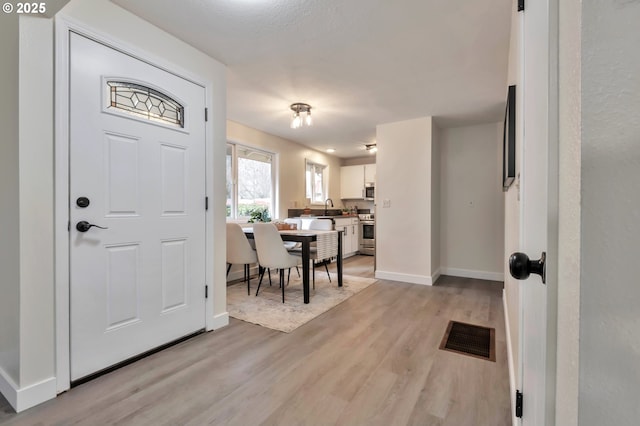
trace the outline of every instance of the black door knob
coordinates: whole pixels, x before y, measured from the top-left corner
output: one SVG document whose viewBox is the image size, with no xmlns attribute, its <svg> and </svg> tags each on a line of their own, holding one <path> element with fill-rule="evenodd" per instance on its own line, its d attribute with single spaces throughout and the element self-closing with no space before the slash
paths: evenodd
<svg viewBox="0 0 640 426">
<path fill-rule="evenodd" d="M 516 252 L 511 255 L 509 259 L 509 269 L 512 277 L 521 280 L 527 279 L 531 273 L 537 274 L 542 277 L 542 282 L 546 283 L 546 270 L 545 266 L 546 254 L 547 253 L 543 252 L 540 259 L 538 260 L 531 261 L 527 255 L 520 252 Z"/>
<path fill-rule="evenodd" d="M 97 226 L 99 225 L 92 224 L 86 221 L 81 221 L 76 224 L 76 229 L 80 232 L 87 232 L 90 228 L 95 227 L 102 229 L 108 229 L 107 227 Z"/>
</svg>

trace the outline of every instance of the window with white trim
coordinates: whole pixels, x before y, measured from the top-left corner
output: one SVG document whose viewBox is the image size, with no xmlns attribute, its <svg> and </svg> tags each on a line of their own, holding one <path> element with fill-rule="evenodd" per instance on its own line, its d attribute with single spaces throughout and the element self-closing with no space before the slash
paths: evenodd
<svg viewBox="0 0 640 426">
<path fill-rule="evenodd" d="M 228 143 L 226 159 L 226 181 L 227 201 L 226 206 L 228 219 L 245 220 L 251 217 L 252 212 L 259 211 L 266 211 L 269 217 L 273 217 L 274 211 L 275 178 L 274 161 L 275 154 L 235 143 Z"/>
<path fill-rule="evenodd" d="M 309 201 L 310 204 L 323 204 L 328 197 L 328 166 L 307 160 L 305 160 L 306 172 L 305 171 L 306 193 L 306 197 Z"/>
</svg>

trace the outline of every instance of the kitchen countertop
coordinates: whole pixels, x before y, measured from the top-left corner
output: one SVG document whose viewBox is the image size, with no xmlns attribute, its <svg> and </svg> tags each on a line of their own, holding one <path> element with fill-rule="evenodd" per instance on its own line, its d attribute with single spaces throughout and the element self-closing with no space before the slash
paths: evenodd
<svg viewBox="0 0 640 426">
<path fill-rule="evenodd" d="M 325 216 L 301 215 L 300 218 L 303 219 L 329 219 L 333 220 L 338 219 L 347 219 L 356 218 L 357 220 L 358 216 L 356 215 L 343 215 Z"/>
</svg>

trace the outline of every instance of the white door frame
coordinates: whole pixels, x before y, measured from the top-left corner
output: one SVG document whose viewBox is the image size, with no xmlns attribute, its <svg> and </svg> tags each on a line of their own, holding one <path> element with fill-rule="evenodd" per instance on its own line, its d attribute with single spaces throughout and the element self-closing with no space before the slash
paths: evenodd
<svg viewBox="0 0 640 426">
<path fill-rule="evenodd" d="M 212 102 L 213 82 L 204 76 L 195 74 L 138 48 L 131 44 L 96 31 L 66 16 L 56 15 L 55 20 L 55 81 L 54 94 L 55 98 L 54 185 L 54 216 L 55 288 L 55 340 L 57 393 L 70 389 L 70 283 L 69 204 L 69 75 L 69 32 L 75 32 L 149 64 L 185 79 L 205 89 L 205 106 L 211 111 Z M 205 256 L 205 279 L 209 287 L 209 297 L 205 303 L 205 326 L 207 331 L 212 330 L 215 324 L 213 292 L 213 259 L 209 259 L 213 251 L 213 209 L 210 208 L 205 214 L 206 251 Z M 212 188 L 213 174 L 212 166 L 213 162 L 213 134 L 210 120 L 205 125 L 206 179 L 205 186 L 206 196 L 213 200 Z"/>
</svg>

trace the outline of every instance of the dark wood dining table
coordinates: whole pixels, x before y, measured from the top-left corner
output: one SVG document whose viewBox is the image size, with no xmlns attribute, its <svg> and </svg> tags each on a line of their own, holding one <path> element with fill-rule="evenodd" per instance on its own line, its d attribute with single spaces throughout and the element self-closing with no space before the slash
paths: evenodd
<svg viewBox="0 0 640 426">
<path fill-rule="evenodd" d="M 310 302 L 310 269 L 309 265 L 310 259 L 310 249 L 311 243 L 317 241 L 317 234 L 325 231 L 303 230 L 280 230 L 279 233 L 283 240 L 297 242 L 301 243 L 302 247 L 303 286 L 304 303 L 307 304 Z M 342 232 L 338 231 L 337 265 L 338 287 L 342 287 L 343 283 L 342 239 Z M 254 239 L 253 228 L 242 228 L 247 238 Z"/>
</svg>

